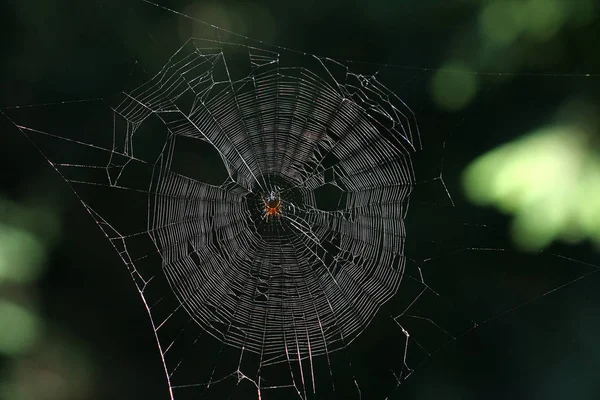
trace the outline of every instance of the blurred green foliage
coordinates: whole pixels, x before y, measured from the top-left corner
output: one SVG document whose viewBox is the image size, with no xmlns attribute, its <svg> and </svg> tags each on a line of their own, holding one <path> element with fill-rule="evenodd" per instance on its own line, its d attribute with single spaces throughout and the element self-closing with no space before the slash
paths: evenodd
<svg viewBox="0 0 600 400">
<path fill-rule="evenodd" d="M 524 37 L 538 41 L 544 41 L 552 39 L 561 29 L 567 23 L 583 24 L 591 22 L 597 9 L 597 3 L 593 0 L 501 0 L 489 2 L 482 7 L 479 18 L 481 34 L 489 45 L 506 46 Z"/>
<path fill-rule="evenodd" d="M 48 253 L 61 238 L 61 223 L 56 204 L 40 201 L 24 201 L 19 203 L 0 197 L 0 355 L 6 358 L 0 378 L 0 398 L 15 400 L 56 400 L 88 398 L 92 387 L 93 375 L 90 359 L 76 340 L 46 319 L 41 309 L 36 285 L 47 267 Z"/>
<path fill-rule="evenodd" d="M 459 111 L 467 107 L 476 97 L 478 90 L 478 75 L 494 74 L 505 75 L 508 79 L 521 70 L 533 66 L 546 67 L 558 62 L 565 56 L 564 42 L 570 33 L 568 28 L 587 25 L 593 23 L 600 8 L 596 0 L 496 0 L 479 2 L 477 21 L 477 29 L 459 37 L 450 50 L 451 54 L 441 64 L 438 71 L 433 75 L 430 87 L 433 99 L 441 109 L 449 111 Z"/>
<path fill-rule="evenodd" d="M 513 227 L 513 237 L 516 243 L 524 249 L 542 249 L 558 238 L 574 242 L 589 238 L 600 246 L 600 153 L 592 145 L 593 135 L 573 126 L 552 126 L 540 129 L 514 141 L 501 146 L 478 158 L 467 169 L 464 176 L 464 184 L 468 198 L 481 205 L 493 205 L 515 216 Z"/>
</svg>

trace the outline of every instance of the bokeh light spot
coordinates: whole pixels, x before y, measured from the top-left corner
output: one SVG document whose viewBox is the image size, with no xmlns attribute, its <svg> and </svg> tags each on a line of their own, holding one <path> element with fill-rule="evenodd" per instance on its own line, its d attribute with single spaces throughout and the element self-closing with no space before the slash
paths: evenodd
<svg viewBox="0 0 600 400">
<path fill-rule="evenodd" d="M 23 283 L 29 283 L 36 279 L 42 271 L 45 263 L 46 248 L 34 235 L 27 231 L 0 223 L 0 282 L 5 281 L 9 281 Z"/>
<path fill-rule="evenodd" d="M 41 328 L 41 324 L 37 316 L 27 309 L 15 303 L 5 300 L 0 300 L 0 326 L 2 327 L 0 337 L 0 353 L 7 355 L 15 355 L 20 354 L 28 350 L 35 344 L 39 337 Z"/>
<path fill-rule="evenodd" d="M 440 107 L 446 110 L 455 111 L 460 110 L 467 106 L 474 98 L 477 92 L 478 86 L 477 77 L 467 65 L 461 62 L 455 61 L 445 63 L 434 75 L 431 84 L 431 88 L 434 100 Z"/>
<path fill-rule="evenodd" d="M 492 2 L 482 9 L 479 18 L 480 31 L 484 38 L 495 44 L 507 45 L 513 42 L 523 31 L 524 14 L 520 5 L 513 1 L 499 1 Z"/>
<path fill-rule="evenodd" d="M 567 9 L 565 9 L 565 2 L 561 0 L 529 0 L 526 4 L 528 17 L 526 27 L 528 34 L 539 40 L 547 40 L 553 37 L 561 28 L 567 16 Z"/>
<path fill-rule="evenodd" d="M 230 34 L 226 31 L 236 32 L 240 34 L 246 34 L 246 26 L 241 16 L 237 14 L 233 8 L 221 4 L 217 2 L 193 2 L 184 9 L 184 14 L 188 15 L 199 20 L 206 21 L 210 24 L 222 28 L 221 35 L 221 39 L 226 39 Z M 188 40 L 191 33 L 187 30 L 189 21 L 182 20 L 179 28 L 181 40 Z M 192 36 L 202 37 L 204 26 L 201 24 L 194 24 L 192 27 L 193 31 L 191 32 Z"/>
</svg>

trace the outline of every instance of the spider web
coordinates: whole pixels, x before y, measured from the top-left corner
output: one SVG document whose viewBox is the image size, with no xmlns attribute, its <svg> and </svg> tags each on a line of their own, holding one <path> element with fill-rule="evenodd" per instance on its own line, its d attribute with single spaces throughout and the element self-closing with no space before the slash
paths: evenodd
<svg viewBox="0 0 600 400">
<path fill-rule="evenodd" d="M 465 266 L 489 263 L 481 254 L 492 254 L 499 264 L 514 262 L 504 247 L 480 245 L 479 234 L 488 226 L 456 220 L 446 211 L 456 206 L 442 175 L 446 141 L 442 141 L 434 164 L 424 150 L 415 112 L 397 95 L 385 87 L 374 73 L 358 73 L 359 66 L 309 54 L 220 40 L 189 39 L 154 76 L 134 89 L 106 98 L 4 110 L 71 187 L 117 251 L 135 282 L 151 319 L 172 398 L 301 398 L 387 398 L 430 356 L 486 322 L 599 270 L 596 266 L 551 253 L 540 254 L 548 265 L 569 264 L 570 272 L 532 297 L 465 313 L 458 293 L 440 293 L 437 289 L 449 276 L 431 274 L 447 263 L 449 254 L 469 278 L 478 274 Z M 418 221 L 423 214 L 433 214 L 426 240 L 416 239 L 410 248 L 410 217 Z M 266 220 L 264 199 L 273 192 L 281 199 L 281 217 Z M 74 115 L 85 115 L 85 125 L 65 124 Z M 35 119 L 17 114 L 35 108 Z M 444 223 L 457 227 L 448 239 Z M 462 280 L 466 292 L 477 297 L 469 283 Z"/>
</svg>

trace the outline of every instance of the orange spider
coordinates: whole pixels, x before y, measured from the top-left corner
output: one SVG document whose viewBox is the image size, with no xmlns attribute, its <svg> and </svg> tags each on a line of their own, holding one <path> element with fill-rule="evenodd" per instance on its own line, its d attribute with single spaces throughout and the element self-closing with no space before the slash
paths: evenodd
<svg viewBox="0 0 600 400">
<path fill-rule="evenodd" d="M 265 214 L 265 218 L 268 223 L 270 217 L 278 216 L 276 217 L 280 219 L 282 214 L 281 205 L 281 201 L 278 195 L 272 190 L 270 194 L 266 200 L 261 193 L 261 197 L 264 203 L 265 209 L 264 208 Z"/>
</svg>

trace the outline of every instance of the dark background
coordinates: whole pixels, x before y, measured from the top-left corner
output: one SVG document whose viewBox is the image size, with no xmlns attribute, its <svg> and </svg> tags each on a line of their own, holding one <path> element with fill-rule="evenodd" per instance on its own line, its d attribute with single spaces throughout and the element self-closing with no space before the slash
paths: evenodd
<svg viewBox="0 0 600 400">
<path fill-rule="evenodd" d="M 576 245 L 556 244 L 540 256 L 513 251 L 508 235 L 508 216 L 471 206 L 461 196 L 460 172 L 474 157 L 551 120 L 559 106 L 573 96 L 582 96 L 597 106 L 600 87 L 599 23 L 597 10 L 586 20 L 568 19 L 552 37 L 542 40 L 525 36 L 499 51 L 480 38 L 477 16 L 490 1 L 429 1 L 318 2 L 168 2 L 168 6 L 240 34 L 292 49 L 351 61 L 356 70 L 374 73 L 414 109 L 424 139 L 424 150 L 416 159 L 418 181 L 439 177 L 441 173 L 456 204 L 453 208 L 438 184 L 416 193 L 414 213 L 409 213 L 407 255 L 418 262 L 436 256 L 425 264 L 428 282 L 444 296 L 444 304 L 455 304 L 465 318 L 488 322 L 434 353 L 391 397 L 406 399 L 467 398 L 594 399 L 600 391 L 596 373 L 600 367 L 600 323 L 598 317 L 600 281 L 597 273 L 572 282 L 595 269 L 573 260 L 599 264 L 597 251 L 586 242 Z M 30 305 L 45 323 L 37 345 L 25 353 L 5 356 L 2 367 L 2 395 L 12 392 L 11 398 L 64 399 L 168 399 L 167 387 L 146 312 L 121 261 L 68 188 L 21 133 L 7 119 L 2 119 L 0 154 L 3 187 L 2 196 L 26 210 L 49 209 L 59 222 L 56 234 L 46 241 L 47 254 L 39 280 L 26 284 L 0 283 L 0 295 Z M 3 26 L 0 107 L 109 96 L 132 85 L 132 76 L 152 75 L 185 40 L 192 35 L 227 40 L 230 35 L 138 1 L 32 2 L 4 1 L 1 16 Z M 468 59 L 479 79 L 479 94 L 463 111 L 445 112 L 431 99 L 430 82 L 437 69 L 449 58 Z M 508 251 L 459 251 L 473 247 L 489 247 Z M 388 332 L 370 331 L 367 339 L 374 340 Z M 566 283 L 572 283 L 546 296 L 536 297 Z M 485 62 L 478 56 L 489 53 Z M 532 9 L 541 14 L 546 8 Z"/>
</svg>

